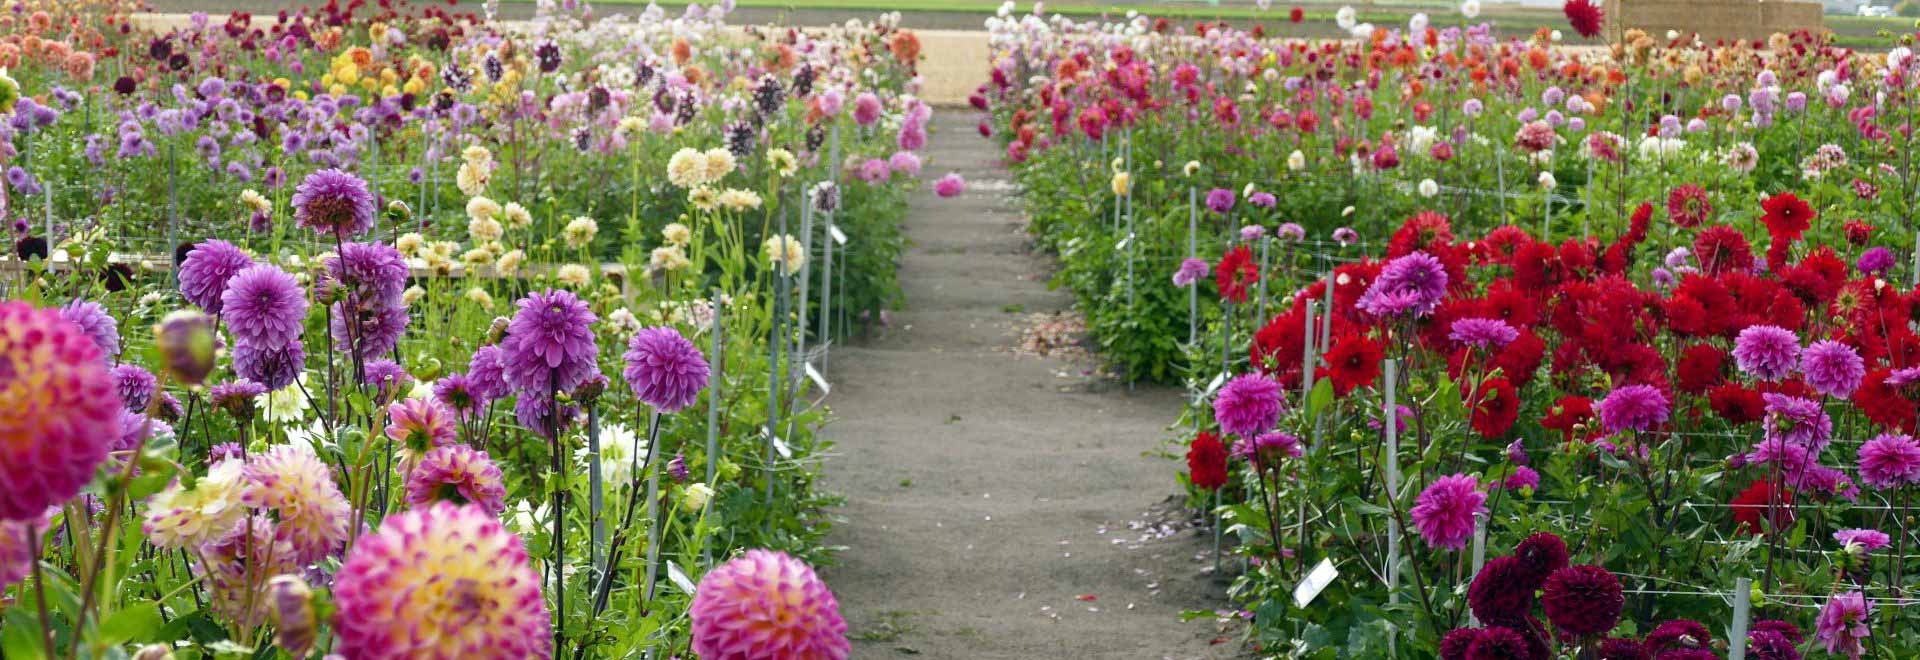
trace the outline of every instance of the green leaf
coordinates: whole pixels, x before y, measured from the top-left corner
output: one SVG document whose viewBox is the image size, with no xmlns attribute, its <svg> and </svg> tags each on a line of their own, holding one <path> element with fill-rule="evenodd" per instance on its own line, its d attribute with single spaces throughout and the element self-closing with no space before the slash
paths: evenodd
<svg viewBox="0 0 1920 660">
<path fill-rule="evenodd" d="M 163 625 L 157 602 L 148 601 L 139 603 L 113 613 L 102 622 L 97 633 L 99 642 L 111 645 L 117 645 L 135 641 L 150 641 L 156 637 Z"/>
<path fill-rule="evenodd" d="M 1319 378 L 1309 394 L 1308 403 L 1308 413 L 1310 417 L 1316 417 L 1332 403 L 1334 397 L 1333 384 L 1329 378 Z"/>
</svg>

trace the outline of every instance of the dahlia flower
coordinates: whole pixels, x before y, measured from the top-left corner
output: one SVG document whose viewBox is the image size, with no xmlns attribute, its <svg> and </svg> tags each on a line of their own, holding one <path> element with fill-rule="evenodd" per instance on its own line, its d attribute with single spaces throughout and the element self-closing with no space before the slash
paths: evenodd
<svg viewBox="0 0 1920 660">
<path fill-rule="evenodd" d="M 1798 361 L 1801 352 L 1798 339 L 1793 332 L 1777 326 L 1765 325 L 1754 325 L 1741 330 L 1736 339 L 1733 354 L 1740 369 L 1757 379 L 1765 381 L 1778 381 L 1789 375 Z"/>
<path fill-rule="evenodd" d="M 1670 404 L 1665 394 L 1651 385 L 1628 385 L 1616 389 L 1597 405 L 1603 428 L 1609 433 L 1620 433 L 1628 431 L 1645 432 L 1653 429 L 1666 422 L 1670 413 Z"/>
<path fill-rule="evenodd" d="M 1176 287 L 1183 288 L 1190 286 L 1206 276 L 1211 269 L 1204 260 L 1196 258 L 1187 258 L 1182 261 L 1179 267 L 1173 275 L 1172 280 Z"/>
<path fill-rule="evenodd" d="M 674 413 L 693 403 L 707 384 L 709 367 L 701 352 L 677 330 L 665 327 L 642 329 L 628 340 L 628 350 L 622 355 L 626 365 L 622 373 L 637 398 L 662 413 Z"/>
<path fill-rule="evenodd" d="M 1468 602 L 1473 615 L 1483 621 L 1497 621 L 1514 620 L 1526 615 L 1531 609 L 1539 581 L 1531 578 L 1525 565 L 1518 557 L 1504 556 L 1490 559 L 1473 578 L 1468 588 Z"/>
<path fill-rule="evenodd" d="M 1565 568 L 1555 572 L 1544 583 L 1541 601 L 1548 618 L 1557 629 L 1578 636 L 1595 636 L 1609 631 L 1618 623 L 1624 603 L 1620 583 L 1612 573 L 1600 567 L 1589 565 L 1579 565 Z"/>
<path fill-rule="evenodd" d="M 1849 548 L 1856 545 L 1868 552 L 1887 547 L 1891 541 L 1890 535 L 1877 530 L 1865 529 L 1844 529 L 1834 533 L 1832 538 L 1844 548 Z"/>
<path fill-rule="evenodd" d="M 1880 435 L 1862 444 L 1858 452 L 1858 466 L 1861 480 L 1871 487 L 1882 489 L 1891 489 L 1920 483 L 1920 443 L 1908 435 L 1888 433 Z"/>
<path fill-rule="evenodd" d="M 211 239 L 196 245 L 181 263 L 177 273 L 180 290 L 186 299 L 211 314 L 221 314 L 223 297 L 228 281 L 239 272 L 254 265 L 253 261 L 243 253 L 239 247 L 220 239 Z"/>
<path fill-rule="evenodd" d="M 158 387 L 158 380 L 153 374 L 144 368 L 133 364 L 121 364 L 113 367 L 110 373 L 118 393 L 127 410 L 138 411 L 146 411 Z"/>
<path fill-rule="evenodd" d="M 1859 660 L 1865 652 L 1863 641 L 1871 637 L 1871 628 L 1868 622 L 1874 606 L 1872 601 L 1866 600 L 1862 592 L 1854 591 L 1834 595 L 1821 610 L 1817 618 L 1815 638 L 1829 654 L 1845 655 L 1854 660 Z"/>
<path fill-rule="evenodd" d="M 1227 382 L 1217 395 L 1214 402 L 1215 418 L 1224 432 L 1246 438 L 1250 438 L 1277 425 L 1284 405 L 1283 393 L 1279 384 L 1262 373 L 1250 373 L 1237 376 Z"/>
<path fill-rule="evenodd" d="M 1459 344 L 1485 350 L 1502 348 L 1516 340 L 1520 333 L 1504 320 L 1484 318 L 1464 318 L 1455 320 L 1450 326 L 1449 339 Z"/>
<path fill-rule="evenodd" d="M 1486 512 L 1485 502 L 1486 494 L 1478 489 L 1478 480 L 1464 473 L 1438 478 L 1419 495 L 1409 513 L 1415 528 L 1430 547 L 1461 550 L 1474 533 L 1474 515 Z"/>
<path fill-rule="evenodd" d="M 156 547 L 193 549 L 224 537 L 238 527 L 247 515 L 247 508 L 242 501 L 245 465 L 239 459 L 224 459 L 209 468 L 206 475 L 194 480 L 190 488 L 177 480 L 148 501 L 142 530 Z"/>
<path fill-rule="evenodd" d="M 850 654 L 846 623 L 840 615 L 836 599 L 811 568 L 799 560 L 780 552 L 754 549 L 712 570 L 701 581 L 689 611 L 693 652 L 708 660 L 750 660 L 764 658 L 843 660 Z"/>
<path fill-rule="evenodd" d="M 1408 313 L 1422 317 L 1434 310 L 1444 296 L 1448 282 L 1448 275 L 1443 264 L 1436 258 L 1423 251 L 1417 251 L 1389 261 L 1355 304 L 1360 310 L 1377 317 L 1388 317 Z"/>
<path fill-rule="evenodd" d="M 110 444 L 120 436 L 123 406 L 99 346 L 55 309 L 36 309 L 25 301 L 0 302 L 0 520 L 27 520 L 76 495 L 92 478 L 96 468 L 106 457 Z"/>
<path fill-rule="evenodd" d="M 297 225 L 337 239 L 344 239 L 363 233 L 374 226 L 375 199 L 366 181 L 352 174 L 336 169 L 325 169 L 311 173 L 297 186 L 291 200 Z"/>
<path fill-rule="evenodd" d="M 271 576 L 299 571 L 300 567 L 292 544 L 280 533 L 279 525 L 264 516 L 254 515 L 242 520 L 224 536 L 200 546 L 197 552 L 191 553 L 195 573 L 203 577 L 210 592 L 212 608 L 237 626 L 252 628 L 263 624 L 265 619 L 264 586 Z"/>
<path fill-rule="evenodd" d="M 598 370 L 597 347 L 591 326 L 598 320 L 586 303 L 567 290 L 550 290 L 530 294 L 518 302 L 519 310 L 509 324 L 507 337 L 499 344 L 507 381 L 517 390 L 542 398 L 559 391 L 570 390 Z"/>
<path fill-rule="evenodd" d="M 405 446 L 412 456 L 418 456 L 436 448 L 456 443 L 457 435 L 452 411 L 438 400 L 406 398 L 390 404 L 387 409 L 389 423 L 384 432 L 389 439 Z"/>
<path fill-rule="evenodd" d="M 275 628 L 275 643 L 295 658 L 305 658 L 316 641 L 317 623 L 312 591 L 304 579 L 296 575 L 278 575 L 268 580 L 269 612 Z"/>
<path fill-rule="evenodd" d="M 104 358 L 110 360 L 120 352 L 120 336 L 118 330 L 118 323 L 98 302 L 74 300 L 60 310 L 61 317 L 73 325 L 92 340 L 99 348 Z"/>
<path fill-rule="evenodd" d="M 235 373 L 245 379 L 259 383 L 268 390 L 275 391 L 291 385 L 299 375 L 304 367 L 305 359 L 304 345 L 298 338 L 281 345 L 266 345 L 247 342 L 234 345 L 231 355 Z"/>
<path fill-rule="evenodd" d="M 1214 490 L 1224 485 L 1228 480 L 1227 451 L 1214 434 L 1203 431 L 1198 433 L 1190 445 L 1186 458 L 1189 469 L 1189 482 L 1195 486 L 1205 490 Z"/>
<path fill-rule="evenodd" d="M 502 472 L 486 452 L 462 444 L 451 444 L 435 448 L 420 456 L 406 478 L 407 501 L 417 507 L 436 501 L 448 501 L 460 504 L 474 504 L 497 516 L 505 510 L 505 490 Z"/>
<path fill-rule="evenodd" d="M 300 337 L 308 309 L 305 293 L 291 275 L 270 264 L 262 264 L 249 267 L 238 272 L 229 279 L 221 300 L 223 315 L 237 343 L 268 347 L 281 347 Z"/>
<path fill-rule="evenodd" d="M 44 535 L 50 522 L 52 509 L 42 515 L 24 520 L 0 520 L 0 592 L 14 584 L 24 581 L 31 573 L 33 563 L 39 559 L 33 553 L 36 545 L 41 545 L 37 536 Z"/>
<path fill-rule="evenodd" d="M 1864 359 L 1851 347 L 1835 340 L 1823 340 L 1812 344 L 1802 351 L 1800 358 L 1800 367 L 1806 383 L 1822 394 L 1838 398 L 1847 398 L 1857 388 L 1865 373 Z"/>
<path fill-rule="evenodd" d="M 350 511 L 350 505 L 337 487 L 329 468 L 311 449 L 301 446 L 281 445 L 251 456 L 245 467 L 245 483 L 240 500 L 248 506 L 274 510 L 278 523 L 277 538 L 290 543 L 299 564 L 317 562 L 340 549 L 347 539 Z"/>
<path fill-rule="evenodd" d="M 507 380 L 502 349 L 496 345 L 488 345 L 475 350 L 469 361 L 468 382 L 468 390 L 482 403 L 490 402 L 504 397 L 511 393 L 511 387 Z"/>
<path fill-rule="evenodd" d="M 337 574 L 332 592 L 338 609 L 333 621 L 339 644 L 334 650 L 346 658 L 481 657 L 548 658 L 553 652 L 549 615 L 541 592 L 542 580 L 533 568 L 521 540 L 480 506 L 438 502 L 430 506 L 388 516 L 377 531 L 355 543 Z"/>
</svg>

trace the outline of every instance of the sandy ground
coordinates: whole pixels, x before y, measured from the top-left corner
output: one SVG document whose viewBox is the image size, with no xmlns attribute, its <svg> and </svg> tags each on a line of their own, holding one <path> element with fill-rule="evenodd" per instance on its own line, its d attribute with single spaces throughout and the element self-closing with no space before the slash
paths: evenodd
<svg viewBox="0 0 1920 660">
<path fill-rule="evenodd" d="M 927 172 L 960 171 L 971 188 L 962 198 L 943 200 L 922 189 L 904 225 L 913 243 L 899 271 L 909 303 L 878 339 L 834 351 L 831 404 L 835 420 L 825 432 L 838 446 L 827 467 L 828 487 L 849 499 L 830 542 L 845 546 L 840 565 L 824 571 L 853 629 L 855 657 L 998 658 L 1237 658 L 1239 648 L 1211 617 L 1182 624 L 1180 611 L 1225 607 L 1224 586 L 1204 574 L 1211 537 L 1167 502 L 1177 463 L 1146 454 L 1159 448 L 1163 426 L 1177 414 L 1180 393 L 1090 381 L 1076 364 L 1009 353 L 1030 313 L 1068 309 L 1072 296 L 1045 288 L 1048 260 L 1031 253 L 1007 176 L 995 163 L 993 146 L 972 132 L 973 114 L 947 110 L 938 114 Z"/>
</svg>

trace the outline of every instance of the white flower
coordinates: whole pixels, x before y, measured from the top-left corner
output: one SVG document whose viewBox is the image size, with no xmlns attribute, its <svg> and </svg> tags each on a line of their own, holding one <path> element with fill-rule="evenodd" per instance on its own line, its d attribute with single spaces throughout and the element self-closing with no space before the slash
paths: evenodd
<svg viewBox="0 0 1920 660">
<path fill-rule="evenodd" d="M 530 225 L 532 221 L 530 213 L 526 208 L 516 202 L 509 202 L 503 207 L 502 214 L 510 226 L 517 228 L 524 228 Z"/>
<path fill-rule="evenodd" d="M 628 427 L 620 424 L 608 423 L 602 426 L 599 440 L 600 450 L 600 469 L 603 482 L 607 487 L 615 487 L 632 482 L 635 477 L 634 462 L 645 462 L 647 447 L 645 440 Z M 576 452 L 577 459 L 584 465 L 589 465 L 590 453 L 584 443 Z"/>
<path fill-rule="evenodd" d="M 578 216 L 567 224 L 563 231 L 564 240 L 568 247 L 575 249 L 579 249 L 589 245 L 597 234 L 598 228 L 597 222 L 588 216 Z"/>
<path fill-rule="evenodd" d="M 434 381 L 416 380 L 411 389 L 405 397 L 409 399 L 420 400 L 426 400 L 431 399 L 434 395 Z"/>
<path fill-rule="evenodd" d="M 495 265 L 497 273 L 504 274 L 512 274 L 516 272 L 525 259 L 524 251 L 516 249 L 508 252 L 500 256 L 497 260 Z"/>
<path fill-rule="evenodd" d="M 737 168 L 737 162 L 733 154 L 725 148 L 716 148 L 708 150 L 705 154 L 706 176 L 705 181 L 710 183 L 719 181 Z"/>
<path fill-rule="evenodd" d="M 675 245 L 684 246 L 689 245 L 691 238 L 691 233 L 690 228 L 683 224 L 677 223 L 670 223 L 662 229 L 662 236 L 667 242 Z"/>
<path fill-rule="evenodd" d="M 456 174 L 456 186 L 464 194 L 471 196 L 478 195 L 484 192 L 490 179 L 491 170 L 471 162 L 461 164 Z"/>
<path fill-rule="evenodd" d="M 395 248 L 404 256 L 409 257 L 413 256 L 424 244 L 425 240 L 421 234 L 412 232 L 401 235 L 397 238 L 395 244 Z"/>
<path fill-rule="evenodd" d="M 1544 189 L 1551 190 L 1557 186 L 1557 182 L 1551 171 L 1542 171 L 1538 178 L 1539 185 Z"/>
<path fill-rule="evenodd" d="M 1306 166 L 1306 158 L 1301 150 L 1295 150 L 1287 157 L 1287 167 L 1292 171 L 1302 171 Z"/>
<path fill-rule="evenodd" d="M 759 194 L 746 190 L 729 188 L 720 193 L 718 200 L 720 204 L 733 211 L 741 211 L 759 208 L 762 202 Z"/>
<path fill-rule="evenodd" d="M 682 497 L 683 507 L 691 511 L 704 510 L 714 493 L 713 489 L 705 483 L 694 483 L 685 487 Z"/>
<path fill-rule="evenodd" d="M 228 458 L 209 468 L 206 475 L 195 480 L 191 489 L 176 481 L 148 501 L 146 519 L 142 529 L 155 546 L 165 548 L 196 548 L 205 543 L 221 538 L 241 524 L 248 510 L 241 501 L 244 479 L 244 462 L 236 458 Z"/>
<path fill-rule="evenodd" d="M 558 268 L 556 272 L 556 279 L 562 283 L 575 288 L 585 287 L 591 280 L 591 273 L 586 266 L 579 264 L 567 264 Z"/>
<path fill-rule="evenodd" d="M 492 156 L 490 150 L 483 146 L 479 145 L 471 145 L 463 149 L 462 156 L 464 162 L 470 164 L 483 167 L 490 167 L 492 163 Z"/>
<path fill-rule="evenodd" d="M 763 246 L 763 256 L 771 263 L 778 266 L 782 274 L 792 275 L 805 266 L 807 255 L 801 243 L 790 234 L 768 237 Z"/>
<path fill-rule="evenodd" d="M 465 292 L 464 297 L 466 300 L 479 306 L 485 309 L 492 309 L 494 305 L 494 300 L 490 294 L 483 288 L 477 286 L 469 289 Z"/>
<path fill-rule="evenodd" d="M 707 180 L 708 165 L 704 154 L 692 148 L 682 148 L 674 153 L 669 160 L 667 170 L 669 182 L 681 188 L 691 188 L 704 184 Z"/>
<path fill-rule="evenodd" d="M 783 177 L 793 176 L 797 171 L 798 166 L 796 158 L 793 153 L 783 148 L 770 149 L 767 155 L 768 164 Z"/>
<path fill-rule="evenodd" d="M 502 211 L 501 205 L 484 196 L 475 196 L 470 199 L 465 208 L 466 213 L 474 220 L 489 220 Z"/>
<path fill-rule="evenodd" d="M 1337 26 L 1344 30 L 1352 30 L 1356 25 L 1356 19 L 1357 13 L 1352 6 L 1342 6 L 1336 13 L 1335 19 Z"/>
<path fill-rule="evenodd" d="M 1429 17 L 1423 12 L 1417 12 L 1411 16 L 1408 23 L 1410 36 L 1421 34 L 1425 31 L 1429 23 Z"/>
<path fill-rule="evenodd" d="M 426 290 L 418 285 L 415 285 L 410 287 L 403 292 L 403 302 L 408 305 L 413 305 L 418 303 L 426 294 Z"/>
<path fill-rule="evenodd" d="M 1186 177 L 1191 177 L 1198 173 L 1201 168 L 1201 164 L 1197 161 L 1190 161 L 1184 165 L 1183 170 Z"/>
<path fill-rule="evenodd" d="M 272 203 L 259 193 L 251 189 L 246 189 L 241 192 L 239 199 L 242 204 L 252 210 L 258 213 L 266 213 L 271 211 L 272 207 Z"/>
<path fill-rule="evenodd" d="M 296 422 L 303 419 L 309 407 L 307 397 L 303 394 L 308 378 L 304 371 L 297 376 L 296 382 L 280 389 L 260 395 L 255 405 L 261 410 L 262 419 L 270 423 Z"/>
<path fill-rule="evenodd" d="M 1481 11 L 1481 3 L 1477 0 L 1466 0 L 1460 4 L 1459 10 L 1463 17 L 1470 19 L 1477 18 Z"/>
<path fill-rule="evenodd" d="M 1365 41 L 1370 39 L 1375 29 L 1374 25 L 1370 23 L 1363 23 L 1351 28 L 1351 35 L 1355 40 Z"/>
<path fill-rule="evenodd" d="M 1423 197 L 1429 198 L 1433 197 L 1439 193 L 1439 186 L 1433 179 L 1429 178 L 1421 181 L 1418 185 L 1419 194 Z"/>
<path fill-rule="evenodd" d="M 481 243 L 497 241 L 503 237 L 504 229 L 498 221 L 488 217 L 478 217 L 471 220 L 468 226 L 469 236 L 473 241 Z"/>
</svg>

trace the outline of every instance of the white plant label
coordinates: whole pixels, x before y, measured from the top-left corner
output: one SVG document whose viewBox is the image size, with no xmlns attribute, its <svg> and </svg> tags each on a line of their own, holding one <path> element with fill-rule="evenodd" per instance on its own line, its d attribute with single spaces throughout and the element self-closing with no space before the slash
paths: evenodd
<svg viewBox="0 0 1920 660">
<path fill-rule="evenodd" d="M 787 444 L 779 436 L 770 435 L 770 438 L 776 452 L 784 459 L 792 459 L 792 453 Z"/>
<path fill-rule="evenodd" d="M 667 571 L 669 580 L 681 591 L 685 594 L 690 596 L 695 595 L 697 587 L 677 564 L 670 560 L 666 562 L 667 564 Z"/>
<path fill-rule="evenodd" d="M 1221 372 L 1214 377 L 1205 390 L 1196 398 L 1196 402 L 1205 400 L 1209 398 L 1225 383 L 1227 376 L 1227 372 Z"/>
<path fill-rule="evenodd" d="M 829 225 L 829 230 L 830 234 L 836 243 L 840 245 L 845 245 L 848 241 L 848 237 L 835 225 Z"/>
<path fill-rule="evenodd" d="M 821 390 L 823 394 L 830 394 L 831 387 L 824 376 L 810 363 L 805 364 L 805 372 L 809 379 L 813 381 Z"/>
<path fill-rule="evenodd" d="M 1318 595 L 1338 577 L 1338 572 L 1329 558 L 1323 558 L 1296 587 L 1293 594 L 1294 602 L 1297 608 L 1303 608 L 1316 599 Z"/>
</svg>

